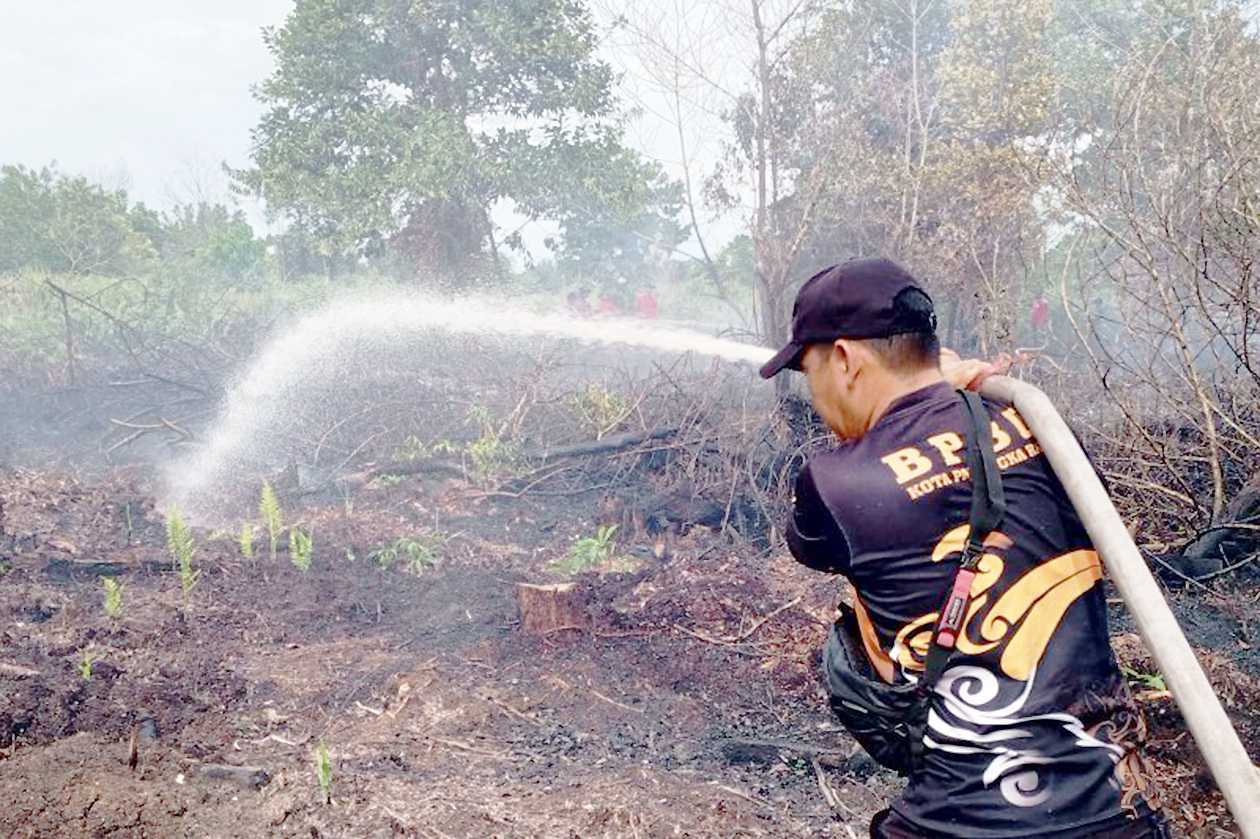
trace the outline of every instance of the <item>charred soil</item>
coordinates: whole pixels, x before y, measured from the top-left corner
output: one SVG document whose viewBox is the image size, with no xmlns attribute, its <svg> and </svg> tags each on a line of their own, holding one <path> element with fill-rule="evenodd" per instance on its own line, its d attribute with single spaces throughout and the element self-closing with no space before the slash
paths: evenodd
<svg viewBox="0 0 1260 839">
<path fill-rule="evenodd" d="M 197 585 L 185 596 L 166 549 L 164 525 L 141 479 L 122 472 L 87 485 L 54 473 L 20 472 L 1 475 L 0 693 L 0 834 L 20 836 L 854 836 L 896 791 L 900 781 L 868 761 L 828 715 L 814 672 L 837 590 L 833 581 L 800 569 L 783 553 L 766 555 L 701 526 L 674 541 L 662 557 L 626 534 L 613 561 L 575 577 L 591 603 L 591 625 L 531 636 L 520 631 L 515 584 L 551 580 L 573 537 L 589 531 L 598 498 L 493 496 L 457 481 L 410 480 L 336 503 L 288 505 L 287 517 L 314 537 L 313 563 L 305 573 L 290 561 L 285 537 L 274 562 L 260 534 L 251 560 L 241 555 L 237 535 L 195 530 Z M 1137 637 L 1121 631 L 1116 645 L 1149 712 L 1154 757 L 1167 781 L 1167 807 L 1182 829 L 1204 836 L 1231 835 L 1231 824 L 1184 727 Z M 1179 595 L 1210 674 L 1250 747 L 1260 742 L 1260 689 L 1253 655 L 1256 594 L 1238 591 L 1209 598 Z M 102 575 L 122 583 L 122 611 L 112 618 L 103 609 Z M 316 756 L 325 748 L 331 760 L 331 784 L 321 785 Z"/>
</svg>

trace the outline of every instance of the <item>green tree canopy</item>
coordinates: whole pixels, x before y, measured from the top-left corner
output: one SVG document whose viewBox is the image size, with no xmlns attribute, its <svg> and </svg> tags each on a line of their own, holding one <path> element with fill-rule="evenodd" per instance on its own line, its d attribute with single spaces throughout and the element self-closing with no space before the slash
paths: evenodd
<svg viewBox="0 0 1260 839">
<path fill-rule="evenodd" d="M 265 258 L 265 244 L 254 236 L 253 230 L 241 210 L 232 210 L 220 204 L 201 202 L 195 204 L 181 205 L 164 214 L 157 238 L 162 258 L 187 265 L 195 271 L 208 272 L 237 280 L 260 270 Z"/>
<path fill-rule="evenodd" d="M 586 6 L 578 0 L 300 0 L 282 28 L 265 31 L 265 41 L 276 60 L 276 71 L 256 91 L 267 110 L 255 130 L 254 168 L 237 174 L 240 183 L 323 244 L 329 254 L 399 252 L 419 271 L 447 281 L 475 272 L 477 259 L 496 244 L 488 211 L 506 197 L 528 218 L 549 218 L 562 223 L 562 241 L 583 226 L 636 215 L 655 199 L 660 175 L 623 149 L 610 67 L 596 57 L 596 33 Z"/>
<path fill-rule="evenodd" d="M 82 177 L 61 176 L 53 166 L 35 170 L 20 166 L 0 166 L 0 271 L 32 266 L 72 273 L 119 273 L 131 270 L 155 255 L 152 241 L 145 232 L 150 213 L 141 206 L 130 208 L 125 191 L 104 189 Z"/>
</svg>

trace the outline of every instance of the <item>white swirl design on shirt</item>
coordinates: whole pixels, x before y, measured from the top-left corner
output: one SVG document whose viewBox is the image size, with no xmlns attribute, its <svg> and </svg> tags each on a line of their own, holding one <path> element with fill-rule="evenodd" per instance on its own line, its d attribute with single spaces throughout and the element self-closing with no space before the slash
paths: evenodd
<svg viewBox="0 0 1260 839">
<path fill-rule="evenodd" d="M 986 708 L 999 697 L 1001 684 L 998 676 L 985 668 L 973 665 L 960 665 L 947 669 L 934 689 L 941 700 L 929 713 L 925 745 L 930 749 L 953 754 L 988 754 L 994 756 L 986 768 L 982 780 L 986 787 L 996 783 L 1003 798 L 1014 807 L 1034 807 L 1046 802 L 1053 795 L 1049 774 L 1037 769 L 1065 760 L 1060 755 L 1075 748 L 1102 749 L 1114 764 L 1123 756 L 1123 749 L 1088 734 L 1081 719 L 1065 712 L 1019 716 L 1031 695 L 1036 675 L 1035 667 L 1017 698 L 1001 707 Z"/>
</svg>

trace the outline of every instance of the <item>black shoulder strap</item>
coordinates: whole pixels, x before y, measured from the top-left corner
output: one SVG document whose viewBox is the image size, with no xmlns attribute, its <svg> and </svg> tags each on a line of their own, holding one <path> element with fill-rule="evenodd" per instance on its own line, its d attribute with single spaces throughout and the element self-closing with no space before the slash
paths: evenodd
<svg viewBox="0 0 1260 839">
<path fill-rule="evenodd" d="M 1006 506 L 999 468 L 997 464 L 992 442 L 991 420 L 978 394 L 968 390 L 960 390 L 960 394 L 969 420 L 972 444 L 968 446 L 968 457 L 973 486 L 970 517 L 972 540 L 979 542 L 1001 524 L 1005 514 Z"/>
<path fill-rule="evenodd" d="M 943 673 L 962 629 L 970 599 L 970 587 L 983 552 L 983 544 L 988 535 L 1000 525 L 1005 515 L 1006 504 L 993 446 L 989 415 L 978 395 L 972 391 L 959 390 L 969 423 L 967 452 L 972 488 L 968 538 L 948 594 L 941 608 L 933 633 L 920 686 L 926 692 L 930 692 Z"/>
</svg>

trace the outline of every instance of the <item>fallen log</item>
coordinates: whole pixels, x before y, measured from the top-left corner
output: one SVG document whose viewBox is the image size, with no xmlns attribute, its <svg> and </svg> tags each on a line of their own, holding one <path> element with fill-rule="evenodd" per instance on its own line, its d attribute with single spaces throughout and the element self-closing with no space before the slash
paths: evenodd
<svg viewBox="0 0 1260 839">
<path fill-rule="evenodd" d="M 1260 487 L 1260 473 L 1257 473 L 1239 490 L 1225 510 L 1220 521 L 1199 534 L 1181 553 L 1183 557 L 1181 570 L 1193 578 L 1213 574 L 1260 548 Z"/>
<path fill-rule="evenodd" d="M 668 438 L 676 434 L 679 429 L 672 427 L 666 427 L 639 432 L 627 432 L 606 436 L 597 440 L 561 446 L 531 449 L 521 454 L 527 459 L 544 461 L 614 452 L 647 442 Z"/>
<path fill-rule="evenodd" d="M 406 476 L 427 473 L 447 474 L 461 477 L 465 475 L 464 465 L 458 462 L 434 458 L 419 458 L 414 460 L 393 462 L 385 464 L 371 466 L 358 472 L 343 475 L 336 480 L 345 486 L 358 487 L 365 485 L 374 479 L 383 475 L 391 475 Z M 318 487 L 308 490 L 303 490 L 301 494 L 308 494 L 319 491 L 322 487 Z"/>
<path fill-rule="evenodd" d="M 643 443 L 667 438 L 677 434 L 678 428 L 668 427 L 638 432 L 628 432 L 607 436 L 600 439 L 565 445 L 527 449 L 519 454 L 523 460 L 545 463 L 563 459 L 610 453 L 626 449 Z M 462 477 L 466 475 L 466 466 L 463 462 L 441 458 L 417 458 L 412 460 L 398 461 L 371 466 L 358 472 L 341 476 L 337 481 L 349 487 L 359 487 L 382 475 L 406 476 L 427 473 L 447 474 Z M 318 491 L 317 487 L 301 494 L 307 494 Z"/>
</svg>

